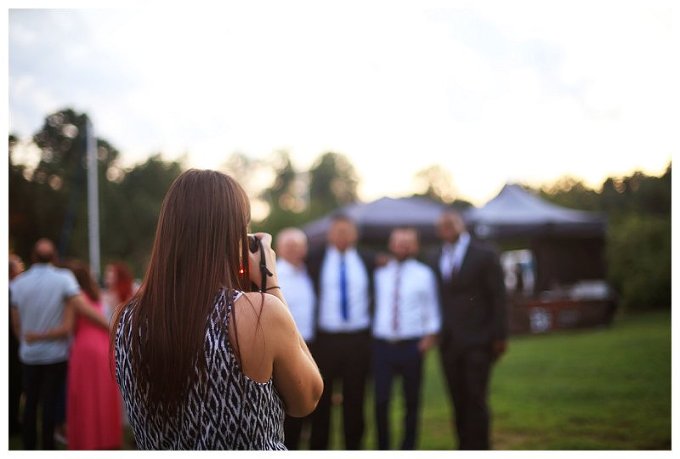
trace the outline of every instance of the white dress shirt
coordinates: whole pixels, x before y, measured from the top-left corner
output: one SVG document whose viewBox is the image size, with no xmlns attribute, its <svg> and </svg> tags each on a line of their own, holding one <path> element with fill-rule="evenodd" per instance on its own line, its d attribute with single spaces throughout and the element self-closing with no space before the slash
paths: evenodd
<svg viewBox="0 0 680 459">
<path fill-rule="evenodd" d="M 277 271 L 279 283 L 283 295 L 288 305 L 298 329 L 304 340 L 308 342 L 314 338 L 314 310 L 316 298 L 312 282 L 304 266 L 299 268 L 281 258 L 277 260 Z"/>
<path fill-rule="evenodd" d="M 461 266 L 469 245 L 470 239 L 469 233 L 463 232 L 454 244 L 448 243 L 443 244 L 442 248 L 442 252 L 440 260 L 440 270 L 445 280 L 450 280 L 454 272 L 457 272 Z"/>
<path fill-rule="evenodd" d="M 369 301 L 369 278 L 364 264 L 355 248 L 350 248 L 344 252 L 346 267 L 348 310 L 349 314 L 346 321 L 342 316 L 341 306 L 340 275 L 341 253 L 334 247 L 328 246 L 322 265 L 320 276 L 319 329 L 330 333 L 359 331 L 370 328 Z"/>
<path fill-rule="evenodd" d="M 373 326 L 373 337 L 390 340 L 400 340 L 417 338 L 438 332 L 441 324 L 436 280 L 435 275 L 430 267 L 414 259 L 408 259 L 400 263 L 395 260 L 376 270 L 375 275 L 376 310 Z"/>
</svg>

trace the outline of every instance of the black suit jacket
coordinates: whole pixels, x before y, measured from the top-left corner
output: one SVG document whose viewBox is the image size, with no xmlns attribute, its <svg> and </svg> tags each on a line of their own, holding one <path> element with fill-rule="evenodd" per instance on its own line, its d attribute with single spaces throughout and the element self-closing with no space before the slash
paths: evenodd
<svg viewBox="0 0 680 459">
<path fill-rule="evenodd" d="M 321 271 L 328 247 L 324 246 L 323 247 L 308 254 L 306 262 L 308 271 L 313 284 L 317 300 L 315 311 L 315 326 L 318 332 L 318 322 L 320 302 L 320 285 Z M 369 313 L 371 320 L 373 319 L 374 305 L 374 280 L 375 260 L 376 256 L 374 252 L 356 248 L 365 268 L 368 279 Z"/>
<path fill-rule="evenodd" d="M 508 331 L 505 288 L 502 269 L 496 252 L 491 248 L 471 239 L 459 271 L 448 281 L 444 280 L 440 268 L 441 247 L 429 259 L 429 263 L 435 272 L 438 280 L 442 321 L 440 336 L 440 345 L 442 352 L 455 352 L 474 347 L 490 346 L 493 341 L 506 339 Z"/>
</svg>

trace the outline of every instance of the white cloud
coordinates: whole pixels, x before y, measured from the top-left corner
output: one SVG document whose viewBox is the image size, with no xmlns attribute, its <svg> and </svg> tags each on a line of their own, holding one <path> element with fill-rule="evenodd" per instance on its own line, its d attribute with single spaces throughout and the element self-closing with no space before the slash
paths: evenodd
<svg viewBox="0 0 680 459">
<path fill-rule="evenodd" d="M 545 181 L 569 172 L 594 182 L 612 173 L 624 173 L 638 167 L 659 171 L 679 145 L 672 135 L 678 121 L 672 58 L 679 50 L 671 41 L 666 2 L 624 4 L 580 3 L 456 3 L 368 3 L 359 5 L 319 5 L 312 3 L 231 6 L 220 10 L 200 8 L 178 9 L 81 10 L 59 14 L 37 11 L 28 16 L 12 15 L 10 21 L 10 86 L 10 126 L 26 136 L 37 130 L 48 112 L 69 105 L 90 113 L 99 133 L 121 149 L 128 162 L 160 150 L 172 157 L 190 151 L 193 165 L 217 168 L 231 152 L 240 151 L 261 157 L 283 147 L 291 151 L 298 167 L 308 167 L 316 156 L 329 149 L 347 154 L 360 172 L 364 198 L 411 193 L 413 173 L 436 162 L 450 170 L 460 194 L 479 203 L 492 196 L 506 180 Z M 66 33 L 76 23 L 81 34 Z M 56 68 L 54 63 L 66 61 L 68 69 Z"/>
</svg>

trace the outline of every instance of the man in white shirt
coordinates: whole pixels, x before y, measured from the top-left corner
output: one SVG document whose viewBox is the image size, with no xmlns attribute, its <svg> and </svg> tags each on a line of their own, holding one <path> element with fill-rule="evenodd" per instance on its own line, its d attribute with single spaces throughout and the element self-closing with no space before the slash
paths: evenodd
<svg viewBox="0 0 680 459">
<path fill-rule="evenodd" d="M 314 322 L 316 297 L 311 279 L 308 274 L 304 261 L 307 254 L 307 238 L 304 232 L 297 228 L 285 228 L 276 236 L 277 269 L 279 284 L 300 333 L 307 344 L 311 349 L 314 333 Z M 299 450 L 299 442 L 303 425 L 309 417 L 301 418 L 296 418 L 286 415 L 284 426 L 284 444 L 290 450 Z"/>
<path fill-rule="evenodd" d="M 394 376 L 401 376 L 405 401 L 404 434 L 400 449 L 407 450 L 415 449 L 420 402 L 423 356 L 435 343 L 440 324 L 440 318 L 436 278 L 431 268 L 415 259 L 419 249 L 418 235 L 414 228 L 396 228 L 391 234 L 388 246 L 395 259 L 375 271 L 375 316 L 373 324 L 373 344 L 372 353 L 378 444 L 380 450 L 390 449 L 389 408 L 391 388 Z"/>
<path fill-rule="evenodd" d="M 364 431 L 364 406 L 365 388 L 370 366 L 370 331 L 372 315 L 372 295 L 373 273 L 375 256 L 355 247 L 358 237 L 357 227 L 346 215 L 333 215 L 327 238 L 329 244 L 317 253 L 309 253 L 308 265 L 318 298 L 317 321 L 317 333 L 312 352 L 322 374 L 324 382 L 323 394 L 313 415 L 310 449 L 321 450 L 328 449 L 330 432 L 331 404 L 334 382 L 340 379 L 342 386 L 343 427 L 345 450 L 361 449 Z"/>
</svg>

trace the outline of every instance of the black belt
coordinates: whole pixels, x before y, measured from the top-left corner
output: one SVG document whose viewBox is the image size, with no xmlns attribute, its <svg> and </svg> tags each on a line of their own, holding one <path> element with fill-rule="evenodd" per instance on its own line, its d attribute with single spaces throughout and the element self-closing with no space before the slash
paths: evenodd
<svg viewBox="0 0 680 459">
<path fill-rule="evenodd" d="M 374 338 L 374 340 L 383 343 L 391 345 L 395 345 L 414 344 L 419 342 L 421 338 L 396 339 Z"/>
</svg>

